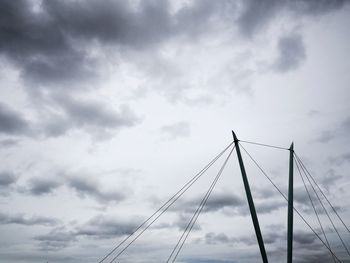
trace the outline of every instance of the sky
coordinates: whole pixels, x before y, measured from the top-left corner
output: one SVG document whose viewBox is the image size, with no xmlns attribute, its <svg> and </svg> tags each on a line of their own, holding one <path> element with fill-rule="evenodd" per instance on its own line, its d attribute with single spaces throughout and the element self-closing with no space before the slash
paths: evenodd
<svg viewBox="0 0 350 263">
<path fill-rule="evenodd" d="M 235 131 L 239 139 L 275 145 L 287 148 L 294 142 L 294 148 L 347 225 L 350 225 L 349 135 L 350 131 L 350 3 L 344 0 L 196 0 L 129 0 L 0 0 L 0 7 L 0 159 L 0 262 L 78 262 L 97 262 L 159 207 L 233 140 L 231 130 Z M 261 262 L 236 155 L 234 150 L 222 174 L 177 259 L 185 263 Z M 227 156 L 227 152 L 202 177 L 115 262 L 165 262 Z M 286 262 L 287 208 L 285 201 L 242 150 L 244 160 L 270 262 Z M 245 149 L 254 157 L 283 193 L 287 194 L 289 151 L 242 143 Z M 298 216 L 294 214 L 294 262 L 333 262 L 329 252 Z M 294 198 L 295 205 L 317 233 L 321 232 L 300 177 L 295 167 Z M 344 263 L 350 260 L 319 203 L 316 207 L 332 248 Z M 350 234 L 331 212 L 345 244 L 350 247 Z"/>
</svg>

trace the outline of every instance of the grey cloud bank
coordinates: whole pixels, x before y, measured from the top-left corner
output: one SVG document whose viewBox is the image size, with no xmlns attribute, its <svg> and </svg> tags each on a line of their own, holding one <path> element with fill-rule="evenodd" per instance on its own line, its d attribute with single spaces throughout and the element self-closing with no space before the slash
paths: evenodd
<svg viewBox="0 0 350 263">
<path fill-rule="evenodd" d="M 28 131 L 29 127 L 27 122 L 21 115 L 21 114 L 12 109 L 8 106 L 3 104 L 0 104 L 0 132 L 4 134 L 24 134 L 28 133 Z"/>
<path fill-rule="evenodd" d="M 346 1 L 243 1 L 241 3 L 228 1 L 198 1 L 184 6 L 173 14 L 170 10 L 170 3 L 166 1 L 142 1 L 135 7 L 126 1 L 115 1 L 109 0 L 102 3 L 95 1 L 77 1 L 73 3 L 66 1 L 40 1 L 36 10 L 29 1 L 22 0 L 17 2 L 11 1 L 2 1 L 1 6 L 3 17 L 1 21 L 1 33 L 0 52 L 17 65 L 22 71 L 24 77 L 34 82 L 35 86 L 39 86 L 44 88 L 48 85 L 68 84 L 88 79 L 95 75 L 94 64 L 94 59 L 85 48 L 97 41 L 103 45 L 115 44 L 124 47 L 138 50 L 158 45 L 177 36 L 191 36 L 205 33 L 204 28 L 210 28 L 211 20 L 223 20 L 237 26 L 244 36 L 252 36 L 269 23 L 276 12 L 288 11 L 298 16 L 307 16 L 320 15 L 340 8 L 345 5 Z M 300 52 L 300 38 L 292 41 L 288 39 L 280 42 L 281 56 L 288 56 L 280 59 L 296 66 L 296 61 L 292 61 L 291 52 L 295 51 Z M 288 67 L 281 62 L 280 68 Z M 286 51 L 289 47 L 293 51 Z"/>
<path fill-rule="evenodd" d="M 14 224 L 25 225 L 29 226 L 36 225 L 53 226 L 58 224 L 59 222 L 57 219 L 45 217 L 37 216 L 31 216 L 29 217 L 22 214 L 18 214 L 12 215 L 1 213 L 0 216 L 0 224 Z"/>
</svg>

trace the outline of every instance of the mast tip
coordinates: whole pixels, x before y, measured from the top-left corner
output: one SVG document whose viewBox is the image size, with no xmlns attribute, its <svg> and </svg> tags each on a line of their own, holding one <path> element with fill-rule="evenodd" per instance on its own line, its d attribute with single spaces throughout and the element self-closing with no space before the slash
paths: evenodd
<svg viewBox="0 0 350 263">
<path fill-rule="evenodd" d="M 289 150 L 292 150 L 293 152 L 294 146 L 294 142 L 292 142 L 290 146 Z"/>
<path fill-rule="evenodd" d="M 234 131 L 232 129 L 232 134 L 235 142 L 240 140 L 237 139 L 237 137 Z"/>
</svg>

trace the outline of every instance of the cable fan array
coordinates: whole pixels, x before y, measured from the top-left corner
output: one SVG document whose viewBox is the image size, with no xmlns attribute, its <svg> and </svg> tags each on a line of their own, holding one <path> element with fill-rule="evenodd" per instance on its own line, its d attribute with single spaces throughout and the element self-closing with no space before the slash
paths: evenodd
<svg viewBox="0 0 350 263">
<path fill-rule="evenodd" d="M 112 263 L 119 259 L 130 246 L 141 237 L 144 232 L 148 229 L 187 191 L 204 175 L 207 170 L 211 167 L 228 151 L 227 155 L 217 174 L 210 185 L 183 232 L 165 262 L 175 262 L 179 255 L 195 224 L 212 193 L 226 166 L 235 148 L 233 141 L 212 159 L 208 164 L 186 183 L 158 209 L 146 219 L 129 235 L 125 237 L 122 241 L 117 244 L 102 258 L 97 263 L 107 262 Z M 323 212 L 327 217 L 330 222 L 342 245 L 348 256 L 350 257 L 349 250 L 340 232 L 337 228 L 332 218 L 323 201 L 326 201 L 332 212 L 342 224 L 350 235 L 350 231 L 339 214 L 315 179 L 306 167 L 299 156 L 293 150 L 293 159 L 303 183 L 306 192 L 313 210 L 316 216 L 319 227 L 321 233 L 314 229 L 297 208 L 293 206 L 295 212 L 329 252 L 334 262 L 343 262 L 339 255 L 336 254 L 330 243 L 330 239 L 328 238 L 319 213 L 317 210 L 317 204 L 320 204 Z M 288 204 L 288 199 L 280 189 L 267 174 L 262 167 L 242 145 L 241 143 L 251 144 L 264 147 L 276 148 L 274 149 L 289 151 L 288 148 L 248 141 L 239 140 L 239 144 L 250 159 L 258 169 L 272 185 Z"/>
</svg>

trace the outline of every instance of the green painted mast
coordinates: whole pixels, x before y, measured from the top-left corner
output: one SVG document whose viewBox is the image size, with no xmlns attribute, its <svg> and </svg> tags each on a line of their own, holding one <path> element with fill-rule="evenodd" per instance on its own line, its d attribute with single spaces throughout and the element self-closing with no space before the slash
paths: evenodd
<svg viewBox="0 0 350 263">
<path fill-rule="evenodd" d="M 236 136 L 234 132 L 232 131 L 233 136 L 236 150 L 240 167 L 241 172 L 245 189 L 247 199 L 255 231 L 259 246 L 262 259 L 264 263 L 268 263 L 268 261 L 266 251 L 264 245 L 263 239 L 261 233 L 258 219 L 255 208 L 253 199 L 251 193 L 249 184 L 244 165 L 240 150 L 239 143 L 239 141 Z"/>
<path fill-rule="evenodd" d="M 293 159 L 294 149 L 294 144 L 292 143 L 289 149 L 290 153 L 289 164 L 289 178 L 288 199 L 288 217 L 287 228 L 288 226 L 287 233 L 287 263 L 292 263 L 293 255 L 292 250 L 293 252 L 293 163 L 294 157 Z"/>
</svg>

